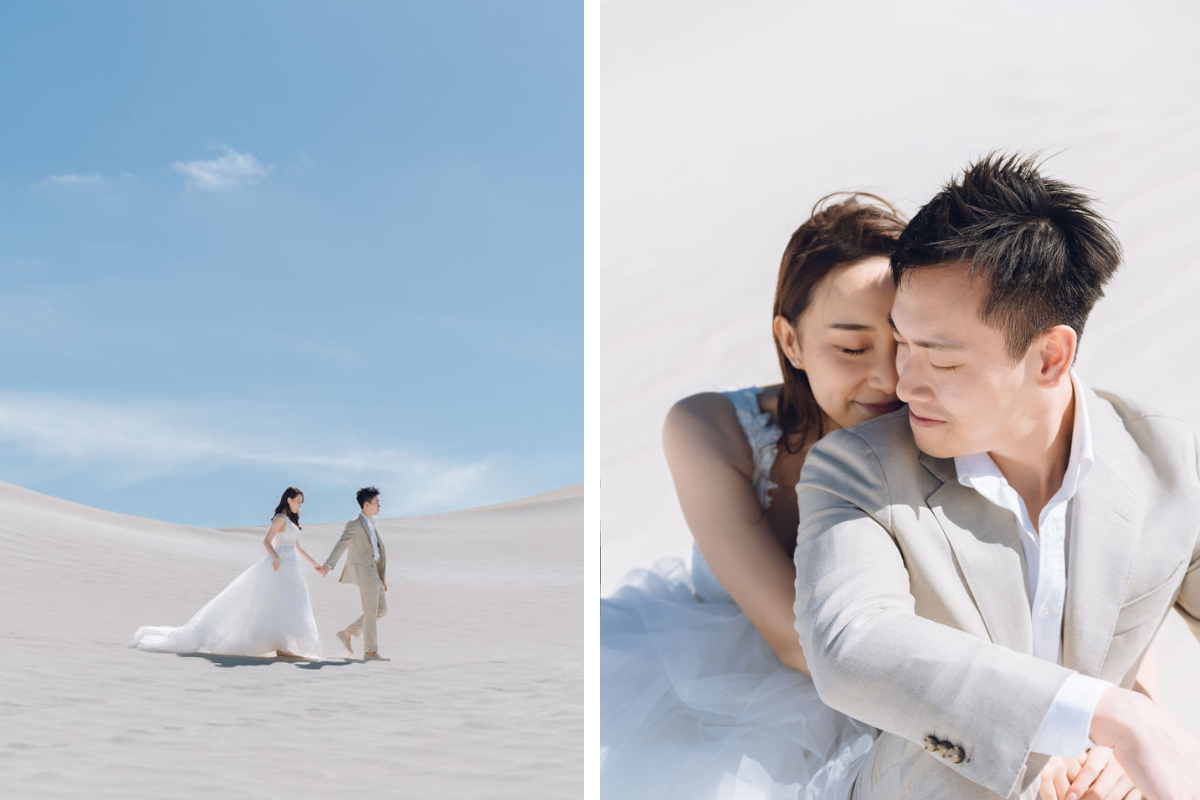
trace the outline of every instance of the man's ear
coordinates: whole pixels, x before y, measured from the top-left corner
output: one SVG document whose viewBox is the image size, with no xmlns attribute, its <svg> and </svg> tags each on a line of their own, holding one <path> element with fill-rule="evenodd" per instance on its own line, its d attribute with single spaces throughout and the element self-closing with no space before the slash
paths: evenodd
<svg viewBox="0 0 1200 800">
<path fill-rule="evenodd" d="M 1052 328 L 1040 337 L 1041 342 L 1038 354 L 1039 360 L 1039 383 L 1048 388 L 1056 387 L 1064 380 L 1069 378 L 1069 374 L 1077 349 L 1078 335 L 1070 326 L 1063 324 Z"/>
<path fill-rule="evenodd" d="M 804 369 L 800 351 L 798 333 L 786 317 L 779 315 L 773 319 L 773 329 L 776 339 L 788 360 L 794 368 L 800 370 Z"/>
</svg>

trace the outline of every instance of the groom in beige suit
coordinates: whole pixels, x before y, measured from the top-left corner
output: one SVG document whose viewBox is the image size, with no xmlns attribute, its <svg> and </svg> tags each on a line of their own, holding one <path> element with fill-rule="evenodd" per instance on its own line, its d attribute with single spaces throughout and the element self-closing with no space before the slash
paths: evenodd
<svg viewBox="0 0 1200 800">
<path fill-rule="evenodd" d="M 970 167 L 918 212 L 897 244 L 892 265 L 897 292 L 890 318 L 897 343 L 898 394 L 909 408 L 824 437 L 808 454 L 798 488 L 801 523 L 796 551 L 796 627 L 818 692 L 829 705 L 882 730 L 854 785 L 855 800 L 989 800 L 1044 797 L 1107 798 L 1200 799 L 1200 745 L 1134 687 L 1139 668 L 1164 617 L 1174 607 L 1200 636 L 1200 440 L 1188 423 L 1152 412 L 1118 395 L 1090 390 L 1071 370 L 1085 320 L 1120 261 L 1119 243 L 1079 189 L 1043 177 L 1034 161 L 990 156 Z M 1078 778 L 1053 785 L 1054 758 L 1085 760 Z"/>
<path fill-rule="evenodd" d="M 386 596 L 386 550 L 373 521 L 380 511 L 379 490 L 373 487 L 366 487 L 357 492 L 356 498 L 361 510 L 360 515 L 346 523 L 343 533 L 323 565 L 322 574 L 326 574 L 335 566 L 343 551 L 349 551 L 340 582 L 357 584 L 360 590 L 363 614 L 337 635 L 346 649 L 353 654 L 351 638 L 362 634 L 364 641 L 364 660 L 388 660 L 379 656 L 376 621 L 387 613 Z"/>
</svg>

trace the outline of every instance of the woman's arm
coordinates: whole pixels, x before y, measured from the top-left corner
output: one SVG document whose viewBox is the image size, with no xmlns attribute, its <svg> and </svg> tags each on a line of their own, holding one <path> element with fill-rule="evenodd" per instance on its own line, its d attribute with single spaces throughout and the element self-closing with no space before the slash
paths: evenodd
<svg viewBox="0 0 1200 800">
<path fill-rule="evenodd" d="M 685 519 L 700 550 L 714 574 L 785 665 L 807 673 L 807 666 L 794 625 L 795 565 L 769 526 L 752 485 L 754 459 L 731 402 L 721 394 L 708 393 L 691 396 L 675 404 L 667 415 L 663 432 L 664 449 Z"/>
<path fill-rule="evenodd" d="M 1156 702 L 1160 694 L 1161 686 L 1159 671 L 1154 649 L 1151 647 L 1145 655 L 1139 668 L 1133 689 L 1145 695 Z"/>
<path fill-rule="evenodd" d="M 275 570 L 279 570 L 280 562 L 278 554 L 272 544 L 274 537 L 283 530 L 286 524 L 284 517 L 279 515 L 274 518 L 263 543 L 271 558 Z"/>
<path fill-rule="evenodd" d="M 298 541 L 295 546 L 298 551 L 304 560 L 311 564 L 314 568 L 319 570 L 321 565 L 318 564 L 302 547 Z"/>
</svg>

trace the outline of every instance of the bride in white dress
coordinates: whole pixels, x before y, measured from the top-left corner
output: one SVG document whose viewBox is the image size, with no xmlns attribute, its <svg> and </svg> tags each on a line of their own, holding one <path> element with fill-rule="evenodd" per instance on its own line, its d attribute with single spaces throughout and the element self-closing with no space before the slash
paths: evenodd
<svg viewBox="0 0 1200 800">
<path fill-rule="evenodd" d="M 299 542 L 299 512 L 303 502 L 303 492 L 290 486 L 283 494 L 264 542 L 268 554 L 241 574 L 180 627 L 145 626 L 138 629 L 130 646 L 137 649 L 182 653 L 204 652 L 216 654 L 251 656 L 276 655 L 295 658 L 319 659 L 321 655 L 318 633 L 300 563 L 301 558 L 323 575 L 329 572 L 304 551 Z"/>
<path fill-rule="evenodd" d="M 783 384 L 691 396 L 674 405 L 664 425 L 664 447 L 683 512 L 695 540 L 691 571 L 677 559 L 662 560 L 653 569 L 632 571 L 613 594 L 601 602 L 601 796 L 607 800 L 682 798 L 689 800 L 845 800 L 877 731 L 828 707 L 816 695 L 793 625 L 795 567 L 792 562 L 798 522 L 795 486 L 807 451 L 823 434 L 902 408 L 896 396 L 895 344 L 887 316 L 894 294 L 887 258 L 905 222 L 888 204 L 872 196 L 859 195 L 821 208 L 794 233 L 783 257 L 775 300 L 774 328 Z"/>
</svg>

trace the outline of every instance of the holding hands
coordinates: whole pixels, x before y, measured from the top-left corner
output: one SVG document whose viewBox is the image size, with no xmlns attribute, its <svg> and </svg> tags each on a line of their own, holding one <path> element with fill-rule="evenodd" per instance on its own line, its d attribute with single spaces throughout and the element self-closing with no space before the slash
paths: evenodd
<svg viewBox="0 0 1200 800">
<path fill-rule="evenodd" d="M 1082 757 L 1069 759 L 1053 756 L 1041 773 L 1041 782 L 1037 800 L 1143 800 L 1143 795 L 1134 785 L 1108 747 L 1098 746 L 1090 749 Z"/>
<path fill-rule="evenodd" d="M 1132 780 L 1153 800 L 1200 800 L 1200 744 L 1150 700 L 1140 693 L 1114 687 L 1105 692 L 1096 707 L 1091 727 L 1091 740 L 1109 745 L 1116 760 L 1120 761 Z M 1085 795 L 1072 784 L 1068 794 L 1079 794 L 1078 800 L 1090 799 L 1091 795 Z M 1135 789 L 1128 797 L 1141 798 L 1142 794 Z M 1085 778 L 1086 764 L 1077 780 Z M 1112 791 L 1124 783 L 1118 782 Z"/>
<path fill-rule="evenodd" d="M 326 566 L 322 565 L 314 565 L 315 570 L 323 577 L 324 577 L 330 572 L 330 568 Z"/>
</svg>

